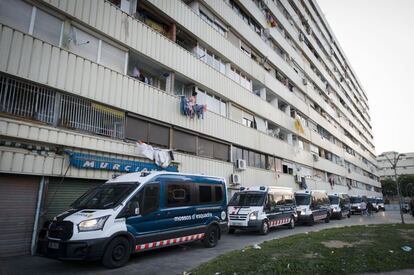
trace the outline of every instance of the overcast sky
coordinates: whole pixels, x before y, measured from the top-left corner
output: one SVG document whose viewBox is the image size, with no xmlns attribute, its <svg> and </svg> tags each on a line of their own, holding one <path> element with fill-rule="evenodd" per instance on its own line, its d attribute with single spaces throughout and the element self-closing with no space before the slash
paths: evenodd
<svg viewBox="0 0 414 275">
<path fill-rule="evenodd" d="M 317 0 L 340 44 L 363 86 L 368 96 L 373 129 L 374 141 L 377 154 L 387 151 L 414 152 L 414 4 L 414 0 Z"/>
</svg>

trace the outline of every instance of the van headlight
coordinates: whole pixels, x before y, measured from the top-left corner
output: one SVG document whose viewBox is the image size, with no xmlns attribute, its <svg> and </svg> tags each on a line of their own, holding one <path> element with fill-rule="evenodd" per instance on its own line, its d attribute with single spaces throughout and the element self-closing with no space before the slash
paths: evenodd
<svg viewBox="0 0 414 275">
<path fill-rule="evenodd" d="M 257 220 L 258 218 L 258 211 L 255 211 L 249 214 L 249 220 Z"/>
<path fill-rule="evenodd" d="M 109 217 L 110 216 L 106 216 L 98 218 L 83 221 L 78 224 L 78 228 L 79 232 L 92 231 L 98 230 L 102 230 L 106 221 Z"/>
</svg>

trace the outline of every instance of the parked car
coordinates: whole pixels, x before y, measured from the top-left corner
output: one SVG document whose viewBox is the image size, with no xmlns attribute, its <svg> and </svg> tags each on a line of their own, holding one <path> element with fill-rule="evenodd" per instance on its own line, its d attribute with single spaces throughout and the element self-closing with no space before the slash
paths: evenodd
<svg viewBox="0 0 414 275">
<path fill-rule="evenodd" d="M 376 203 L 378 207 L 378 211 L 379 210 L 385 211 L 385 207 L 383 198 L 377 197 L 376 199 Z"/>
<path fill-rule="evenodd" d="M 351 214 L 355 214 L 357 213 L 361 214 L 365 212 L 367 208 L 367 205 L 362 196 L 352 196 L 350 197 L 351 207 Z"/>
<path fill-rule="evenodd" d="M 73 203 L 71 209 L 55 217 L 49 227 L 43 245 L 43 253 L 47 257 L 63 260 L 101 260 L 106 267 L 113 268 L 119 267 L 125 264 L 133 253 L 200 240 L 207 247 L 215 247 L 222 233 L 227 230 L 226 182 L 223 178 L 201 175 L 196 175 L 168 172 L 152 172 L 150 173 L 130 173 L 113 179 L 86 193 Z"/>
<path fill-rule="evenodd" d="M 374 211 L 377 212 L 379 211 L 379 209 L 376 198 L 374 197 L 367 197 L 367 202 L 371 203 Z"/>
<path fill-rule="evenodd" d="M 258 231 L 262 234 L 267 234 L 270 228 L 284 225 L 288 225 L 292 230 L 295 226 L 296 217 L 296 206 L 293 192 L 291 188 L 261 186 L 257 187 L 241 188 L 240 192 L 234 194 L 228 205 L 229 225 L 229 233 L 232 234 L 237 230 L 253 230 Z"/>
<path fill-rule="evenodd" d="M 351 207 L 350 203 L 350 199 L 348 195 L 346 194 L 340 193 L 336 193 L 334 194 L 330 194 L 329 196 L 331 212 L 331 218 L 341 219 L 344 217 L 348 217 L 349 219 L 351 215 L 350 212 Z"/>
<path fill-rule="evenodd" d="M 305 223 L 309 225 L 313 225 L 316 221 L 323 220 L 328 224 L 330 220 L 330 204 L 328 196 L 326 191 L 320 190 L 314 190 L 310 191 L 306 191 L 301 191 L 295 192 L 295 197 L 297 208 L 298 217 L 298 221 Z"/>
</svg>

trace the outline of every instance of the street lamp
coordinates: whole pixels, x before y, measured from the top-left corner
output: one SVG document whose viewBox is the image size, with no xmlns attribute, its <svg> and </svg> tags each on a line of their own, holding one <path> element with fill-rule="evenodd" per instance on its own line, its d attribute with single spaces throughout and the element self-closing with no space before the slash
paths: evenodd
<svg viewBox="0 0 414 275">
<path fill-rule="evenodd" d="M 397 176 L 397 164 L 401 157 L 405 157 L 405 154 L 399 154 L 396 152 L 393 153 L 394 157 L 393 160 L 390 159 L 387 154 L 382 153 L 384 154 L 379 155 L 379 157 L 384 157 L 388 160 L 391 165 L 392 169 L 394 169 L 394 173 L 397 190 L 398 197 L 399 201 L 399 205 L 400 213 L 402 224 L 405 224 L 402 209 L 402 201 L 399 183 Z"/>
</svg>

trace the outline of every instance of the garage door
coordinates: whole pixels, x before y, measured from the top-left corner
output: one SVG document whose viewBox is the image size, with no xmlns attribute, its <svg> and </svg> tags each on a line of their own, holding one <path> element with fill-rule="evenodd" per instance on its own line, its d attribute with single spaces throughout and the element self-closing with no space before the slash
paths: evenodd
<svg viewBox="0 0 414 275">
<path fill-rule="evenodd" d="M 70 208 L 70 205 L 79 197 L 90 189 L 95 187 L 105 182 L 105 181 L 90 180 L 80 179 L 75 179 L 65 178 L 62 183 L 62 178 L 49 178 L 49 182 L 47 196 L 47 218 L 51 219 L 60 213 Z"/>
<path fill-rule="evenodd" d="M 19 255 L 30 253 L 31 242 L 35 215 L 40 178 L 27 176 L 0 174 L 0 257 Z"/>
</svg>

